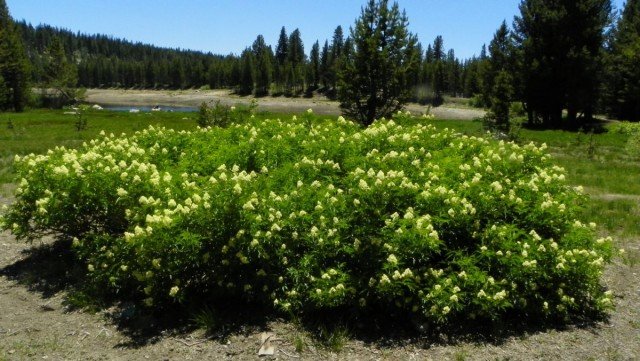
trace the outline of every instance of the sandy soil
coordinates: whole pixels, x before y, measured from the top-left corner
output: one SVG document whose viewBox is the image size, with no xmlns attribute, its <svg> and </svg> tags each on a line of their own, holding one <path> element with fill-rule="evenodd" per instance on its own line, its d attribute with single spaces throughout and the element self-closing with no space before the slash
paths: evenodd
<svg viewBox="0 0 640 361">
<path fill-rule="evenodd" d="M 115 306 L 95 314 L 72 310 L 65 303 L 69 281 L 69 255 L 50 239 L 44 239 L 31 245 L 16 242 L 8 233 L 0 233 L 0 360 L 46 359 L 51 360 L 168 360 L 181 359 L 190 360 L 212 359 L 254 360 L 259 358 L 260 337 L 263 332 L 275 332 L 272 343 L 275 347 L 275 355 L 266 359 L 282 359 L 325 360 L 329 359 L 368 360 L 598 360 L 640 360 L 640 262 L 616 262 L 608 267 L 604 277 L 604 284 L 616 294 L 616 308 L 608 320 L 592 324 L 570 326 L 562 329 L 530 330 L 499 330 L 494 334 L 466 337 L 459 341 L 455 336 L 427 337 L 418 335 L 367 340 L 356 336 L 348 341 L 340 353 L 334 353 L 319 345 L 301 329 L 283 320 L 268 320 L 251 324 L 241 324 L 226 337 L 205 337 L 202 331 L 183 328 L 169 328 L 158 326 L 156 319 L 141 319 L 132 321 L 127 318 L 127 304 Z M 295 351 L 294 343 L 301 334 L 306 348 L 301 354 Z M 0 205 L 11 201 L 7 198 L 0 198 Z M 639 240 L 635 240 L 636 251 Z"/>
<path fill-rule="evenodd" d="M 195 90 L 173 91 L 135 90 L 100 89 L 88 89 L 86 95 L 86 102 L 104 105 L 116 105 L 149 106 L 159 105 L 174 106 L 198 106 L 203 102 L 220 100 L 222 104 L 232 105 L 240 103 L 247 104 L 255 99 L 258 104 L 258 109 L 275 112 L 302 113 L 311 107 L 316 114 L 329 115 L 340 115 L 338 103 L 321 96 L 316 96 L 312 98 L 299 98 L 271 97 L 255 98 L 250 96 L 240 97 L 227 90 Z M 432 114 L 441 119 L 462 119 L 469 120 L 484 116 L 485 112 L 477 109 L 455 108 L 444 106 L 431 109 Z M 407 106 L 407 110 L 415 114 L 422 114 L 426 111 L 427 107 L 412 103 Z"/>
</svg>

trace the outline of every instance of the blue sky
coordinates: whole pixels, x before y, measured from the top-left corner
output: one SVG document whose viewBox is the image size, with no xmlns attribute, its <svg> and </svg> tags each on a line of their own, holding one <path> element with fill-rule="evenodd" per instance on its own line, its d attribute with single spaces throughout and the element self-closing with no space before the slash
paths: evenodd
<svg viewBox="0 0 640 361">
<path fill-rule="evenodd" d="M 239 53 L 253 42 L 258 34 L 262 34 L 267 42 L 275 47 L 281 26 L 285 26 L 289 33 L 296 28 L 300 29 L 307 54 L 315 40 L 330 39 L 336 26 L 341 24 L 346 32 L 360 14 L 360 9 L 367 0 L 21 0 L 6 0 L 12 16 L 37 25 L 42 23 L 90 34 L 98 33 L 166 47 L 198 50 L 218 54 Z M 447 49 L 454 48 L 458 57 L 465 58 L 478 54 L 483 43 L 488 43 L 501 22 L 506 19 L 509 25 L 518 12 L 519 0 L 398 0 L 400 7 L 406 10 L 410 23 L 410 30 L 417 35 L 425 47 L 438 35 L 442 35 Z M 622 7 L 624 0 L 612 0 L 618 9 Z"/>
</svg>

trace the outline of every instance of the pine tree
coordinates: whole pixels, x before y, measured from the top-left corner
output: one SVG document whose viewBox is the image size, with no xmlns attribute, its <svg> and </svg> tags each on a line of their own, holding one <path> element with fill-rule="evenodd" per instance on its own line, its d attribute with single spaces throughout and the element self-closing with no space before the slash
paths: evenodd
<svg viewBox="0 0 640 361">
<path fill-rule="evenodd" d="M 329 84 L 329 71 L 330 59 L 329 46 L 328 41 L 325 41 L 321 52 L 320 59 L 320 81 L 322 85 L 326 90 Z"/>
<path fill-rule="evenodd" d="M 55 105 L 60 106 L 64 103 L 74 101 L 76 96 L 75 88 L 78 81 L 78 70 L 76 66 L 73 62 L 68 61 L 63 44 L 60 38 L 55 36 L 45 51 L 46 57 L 44 68 L 44 86 L 57 92 L 56 97 Z"/>
<path fill-rule="evenodd" d="M 0 103 L 0 109 L 6 110 L 11 109 L 19 112 L 23 110 L 26 105 L 28 95 L 30 91 L 28 83 L 29 82 L 30 70 L 29 62 L 25 52 L 22 38 L 19 32 L 10 16 L 5 0 L 0 0 L 0 76 L 3 80 L 3 84 L 0 89 L 4 88 L 6 96 L 4 102 Z"/>
<path fill-rule="evenodd" d="M 510 101 L 513 95 L 513 81 L 510 73 L 505 70 L 500 70 L 497 74 L 493 82 L 494 84 L 492 92 L 491 105 L 491 113 L 495 122 L 495 127 L 506 134 L 508 134 L 510 127 Z"/>
<path fill-rule="evenodd" d="M 466 61 L 464 68 L 464 88 L 463 92 L 465 97 L 472 97 L 480 92 L 480 78 L 479 73 L 480 63 L 480 59 L 474 56 L 470 59 Z"/>
<path fill-rule="evenodd" d="M 285 87 L 286 79 L 286 73 L 288 57 L 289 52 L 288 45 L 289 40 L 287 34 L 285 27 L 283 26 L 281 29 L 276 48 L 275 53 L 274 79 L 276 86 L 276 93 L 279 94 L 283 92 Z"/>
<path fill-rule="evenodd" d="M 500 95 L 494 93 L 495 87 L 495 80 L 499 73 L 504 72 L 513 73 L 514 55 L 514 46 L 512 36 L 504 20 L 501 25 L 495 33 L 493 38 L 489 46 L 490 57 L 488 57 L 483 73 L 482 84 L 482 98 L 484 105 L 491 106 L 493 98 Z"/>
<path fill-rule="evenodd" d="M 334 97 L 337 86 L 337 75 L 342 65 L 342 59 L 344 44 L 344 37 L 342 27 L 338 26 L 334 31 L 334 32 L 330 49 L 331 51 L 329 61 L 330 62 L 329 66 L 328 77 L 329 84 L 332 90 L 329 94 L 330 97 Z"/>
<path fill-rule="evenodd" d="M 341 107 L 345 115 L 356 118 L 361 124 L 368 126 L 376 119 L 388 116 L 401 109 L 411 95 L 411 90 L 408 86 L 407 74 L 411 73 L 417 65 L 417 55 L 415 51 L 416 37 L 408 31 L 408 20 L 405 13 L 400 11 L 397 2 L 389 8 L 387 0 L 369 0 L 351 31 L 351 37 L 354 44 L 353 54 L 346 58 L 340 73 L 338 93 Z"/>
<path fill-rule="evenodd" d="M 305 59 L 304 46 L 302 40 L 300 31 L 296 29 L 289 35 L 288 49 L 289 51 L 287 60 L 289 65 L 288 72 L 288 79 L 286 92 L 290 94 L 297 94 L 304 89 L 304 71 Z"/>
<path fill-rule="evenodd" d="M 278 41 L 276 48 L 275 55 L 276 61 L 278 65 L 283 65 L 288 58 L 288 37 L 284 25 L 281 29 Z"/>
<path fill-rule="evenodd" d="M 428 44 L 427 51 L 426 49 L 425 56 L 425 63 L 429 64 L 435 61 L 434 53 L 431 44 Z"/>
<path fill-rule="evenodd" d="M 253 57 L 255 61 L 255 76 L 254 80 L 255 84 L 254 90 L 256 96 L 263 96 L 268 94 L 272 79 L 272 65 L 271 58 L 272 56 L 270 48 L 266 44 L 263 35 L 258 35 L 252 46 Z"/>
<path fill-rule="evenodd" d="M 446 67 L 446 88 L 449 94 L 454 97 L 459 93 L 460 83 L 460 65 L 458 60 L 455 56 L 455 52 L 451 48 L 447 54 Z"/>
<path fill-rule="evenodd" d="M 562 112 L 566 107 L 570 124 L 577 126 L 577 114 L 582 111 L 585 120 L 591 118 L 598 96 L 601 79 L 604 32 L 610 21 L 612 7 L 610 0 L 523 0 L 520 6 L 520 15 L 515 20 L 515 31 L 517 43 L 521 47 L 522 61 L 520 72 L 523 84 L 523 96 L 530 122 L 541 122 L 548 127 L 558 127 L 562 125 Z"/>
<path fill-rule="evenodd" d="M 440 61 L 444 60 L 445 55 L 444 50 L 444 45 L 443 38 L 440 34 L 435 38 L 433 48 L 433 53 L 434 61 Z"/>
<path fill-rule="evenodd" d="M 444 93 L 446 90 L 446 71 L 444 61 L 444 44 L 442 36 L 439 35 L 435 38 L 432 50 L 433 52 L 433 60 L 430 64 L 428 72 L 431 86 L 433 91 L 433 100 L 432 102 L 436 107 L 442 104 L 444 100 Z"/>
<path fill-rule="evenodd" d="M 609 52 L 607 64 L 605 106 L 609 114 L 619 119 L 634 121 L 640 121 L 640 4 L 640 0 L 628 0 L 613 34 L 613 40 Z"/>
<path fill-rule="evenodd" d="M 8 86 L 1 74 L 0 75 L 0 110 L 6 110 L 11 102 L 11 90 Z"/>
<path fill-rule="evenodd" d="M 313 88 L 317 89 L 319 85 L 320 75 L 320 54 L 319 43 L 317 40 L 313 45 L 310 54 L 310 60 L 309 64 L 310 68 L 310 82 Z"/>
<path fill-rule="evenodd" d="M 251 49 L 247 48 L 243 52 L 240 59 L 239 75 L 238 94 L 243 95 L 248 95 L 252 93 L 254 88 L 254 78 L 255 74 L 254 65 L 254 57 Z"/>
</svg>

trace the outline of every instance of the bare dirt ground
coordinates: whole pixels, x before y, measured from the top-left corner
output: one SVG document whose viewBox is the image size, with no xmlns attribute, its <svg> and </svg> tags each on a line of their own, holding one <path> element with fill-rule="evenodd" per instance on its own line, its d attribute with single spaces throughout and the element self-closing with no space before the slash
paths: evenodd
<svg viewBox="0 0 640 361">
<path fill-rule="evenodd" d="M 296 360 L 562 360 L 640 360 L 640 260 L 622 262 L 619 258 L 607 268 L 603 282 L 616 296 L 616 309 L 606 321 L 556 328 L 523 330 L 499 329 L 482 335 L 394 336 L 394 330 L 386 331 L 389 336 L 372 339 L 356 336 L 349 337 L 341 351 L 337 353 L 321 345 L 305 331 L 292 323 L 277 319 L 241 324 L 225 336 L 215 335 L 208 337 L 200 329 L 162 327 L 156 318 L 144 318 L 132 321 L 127 320 L 127 305 L 117 305 L 94 314 L 70 309 L 66 302 L 69 270 L 64 268 L 70 256 L 50 239 L 44 239 L 31 245 L 18 242 L 6 232 L 0 234 L 0 360 L 188 360 L 215 359 L 252 360 L 259 359 L 260 337 L 263 332 L 276 333 L 271 339 L 276 354 L 265 359 Z M 0 206 L 10 202 L 9 198 L 0 198 Z M 297 353 L 295 344 L 302 345 L 303 351 Z M 638 239 L 633 244 L 637 253 Z"/>
<path fill-rule="evenodd" d="M 258 110 L 262 110 L 274 112 L 301 113 L 310 108 L 317 114 L 326 115 L 340 115 L 339 104 L 322 96 L 315 96 L 311 98 L 264 97 L 260 98 L 255 98 L 251 96 L 241 97 L 233 94 L 228 90 L 192 90 L 170 91 L 102 89 L 88 89 L 86 95 L 86 102 L 108 105 L 153 106 L 157 105 L 174 106 L 198 106 L 203 102 L 215 101 L 220 100 L 222 104 L 233 105 L 240 103 L 248 104 L 255 99 L 258 105 Z M 444 105 L 430 110 L 439 119 L 458 119 L 469 120 L 481 117 L 485 114 L 484 110 L 455 107 L 448 107 Z M 415 114 L 423 114 L 428 107 L 413 103 L 405 108 Z"/>
</svg>

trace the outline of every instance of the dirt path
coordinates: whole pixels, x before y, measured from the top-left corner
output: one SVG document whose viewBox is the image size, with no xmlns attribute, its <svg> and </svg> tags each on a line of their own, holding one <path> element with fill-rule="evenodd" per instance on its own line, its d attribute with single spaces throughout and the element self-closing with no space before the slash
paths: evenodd
<svg viewBox="0 0 640 361">
<path fill-rule="evenodd" d="M 240 97 L 232 94 L 227 90 L 210 90 L 206 91 L 196 90 L 171 91 L 134 90 L 98 89 L 88 89 L 86 96 L 86 102 L 108 105 L 152 106 L 156 105 L 175 106 L 198 106 L 203 102 L 220 100 L 222 104 L 232 105 L 240 103 L 248 104 L 252 100 L 256 100 L 258 104 L 258 109 L 275 112 L 301 113 L 310 108 L 317 114 L 328 115 L 340 115 L 340 110 L 337 102 L 331 101 L 324 97 L 304 98 L 269 97 L 258 98 L 250 97 Z M 456 119 L 469 120 L 481 117 L 486 113 L 482 110 L 476 109 L 454 108 L 443 106 L 431 110 L 432 114 L 441 119 Z M 409 104 L 406 108 L 414 114 L 423 114 L 427 108 L 416 104 Z"/>
<path fill-rule="evenodd" d="M 268 321 L 258 325 L 243 325 L 224 340 L 217 338 L 205 339 L 201 331 L 184 329 L 164 329 L 155 325 L 153 319 L 137 320 L 138 325 L 126 323 L 126 304 L 95 314 L 70 310 L 65 304 L 68 269 L 64 267 L 66 254 L 50 239 L 45 239 L 31 246 L 17 242 L 6 232 L 0 234 L 0 360 L 46 359 L 51 360 L 172 360 L 176 359 L 195 360 L 256 360 L 262 331 L 275 332 L 275 356 L 266 359 L 335 360 L 339 359 L 376 360 L 507 360 L 634 360 L 640 358 L 640 261 L 623 264 L 618 260 L 607 268 L 604 278 L 605 285 L 615 293 L 617 307 L 608 321 L 593 325 L 573 326 L 563 329 L 528 331 L 507 331 L 505 336 L 488 336 L 493 342 L 434 340 L 417 336 L 390 342 L 386 340 L 367 341 L 356 338 L 347 342 L 342 351 L 337 354 L 322 348 L 292 324 L 279 320 Z M 303 340 L 305 351 L 297 353 L 294 346 L 296 338 Z M 0 198 L 0 204 L 10 202 L 5 198 Z"/>
</svg>

